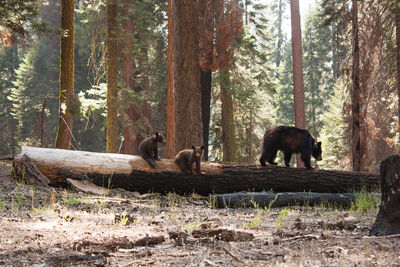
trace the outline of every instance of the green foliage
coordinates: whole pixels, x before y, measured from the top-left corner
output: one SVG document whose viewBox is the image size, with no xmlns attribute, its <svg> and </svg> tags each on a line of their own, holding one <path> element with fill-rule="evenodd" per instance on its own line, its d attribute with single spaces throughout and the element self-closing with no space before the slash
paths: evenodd
<svg viewBox="0 0 400 267">
<path fill-rule="evenodd" d="M 259 203 L 255 202 L 252 198 L 250 201 L 257 213 L 255 219 L 249 222 L 244 224 L 244 227 L 252 229 L 258 228 L 262 227 L 262 221 L 265 220 L 267 221 L 269 219 L 270 213 L 272 206 L 276 200 L 278 196 L 277 194 L 276 196 L 273 200 L 268 203 L 268 206 L 266 206 L 263 208 L 260 207 Z"/>
<path fill-rule="evenodd" d="M 0 1 L 0 26 L 11 32 L 18 33 L 23 38 L 28 32 L 29 25 L 28 22 L 33 22 L 33 20 L 38 13 L 38 6 L 39 2 L 36 0 L 9 0 L 5 1 Z"/>
<path fill-rule="evenodd" d="M 12 103 L 9 98 L 11 94 L 11 90 L 13 86 L 13 82 L 16 78 L 16 75 L 15 71 L 18 67 L 19 62 L 18 53 L 18 49 L 16 45 L 11 47 L 0 47 L 0 76 L 2 77 L 0 80 L 0 127 L 2 130 L 0 133 L 0 154 L 11 154 L 15 152 L 16 144 L 15 139 L 13 134 L 15 131 L 16 126 L 16 122 L 13 118 L 11 112 L 12 107 Z"/>
<path fill-rule="evenodd" d="M 286 43 L 284 50 L 283 59 L 283 63 L 282 68 L 279 75 L 280 79 L 280 84 L 274 97 L 275 108 L 277 124 L 282 125 L 294 125 L 294 106 L 293 89 L 293 85 L 292 55 L 291 57 L 292 52 L 290 43 Z"/>
<path fill-rule="evenodd" d="M 323 159 L 320 164 L 321 167 L 329 169 L 338 169 L 342 170 L 349 166 L 350 159 L 348 157 L 350 150 L 350 136 L 347 130 L 348 127 L 344 117 L 343 110 L 344 103 L 348 100 L 348 96 L 345 91 L 344 91 L 338 87 L 334 87 L 333 95 L 328 102 L 329 107 L 326 113 L 322 114 L 322 119 L 325 124 L 322 129 L 320 141 L 322 141 Z"/>
<path fill-rule="evenodd" d="M 333 92 L 333 86 L 334 84 L 332 66 L 332 41 L 331 43 L 332 35 L 331 28 L 322 26 L 323 22 L 322 16 L 317 15 L 321 13 L 319 5 L 316 3 L 315 9 L 311 12 L 306 20 L 305 31 L 303 37 L 304 80 L 306 116 L 307 128 L 314 136 L 318 138 L 325 122 L 322 120 L 321 115 L 327 111 L 328 107 L 328 102 Z"/>
<path fill-rule="evenodd" d="M 245 22 L 244 33 L 238 37 L 234 46 L 234 51 L 235 55 L 233 63 L 230 67 L 230 80 L 233 99 L 234 115 L 237 145 L 239 162 L 246 162 L 253 163 L 257 161 L 261 139 L 266 129 L 272 124 L 273 118 L 273 110 L 270 108 L 272 100 L 271 96 L 276 88 L 276 81 L 274 75 L 274 67 L 271 61 L 274 54 L 270 52 L 272 45 L 270 33 L 270 25 L 265 15 L 266 6 L 257 2 L 246 1 L 245 14 L 249 21 Z M 210 159 L 215 160 L 222 160 L 222 125 L 220 112 L 221 108 L 220 98 L 218 88 L 222 81 L 221 74 L 213 74 L 213 84 L 210 133 L 210 144 L 212 148 L 210 152 Z"/>
<path fill-rule="evenodd" d="M 379 197 L 369 192 L 368 193 L 364 186 L 360 191 L 355 193 L 355 197 L 356 197 L 355 201 L 351 203 L 351 210 L 352 210 L 363 213 L 370 212 L 372 212 L 376 213 L 380 204 L 381 200 Z"/>
<path fill-rule="evenodd" d="M 277 228 L 282 228 L 284 225 L 286 221 L 286 219 L 289 213 L 289 209 L 285 209 L 287 208 L 281 210 L 278 217 L 275 222 Z"/>
<path fill-rule="evenodd" d="M 25 56 L 22 62 L 16 72 L 16 80 L 12 89 L 9 98 L 12 102 L 12 117 L 18 121 L 17 130 L 17 138 L 21 144 L 39 145 L 41 134 L 41 127 L 40 120 L 46 97 L 57 95 L 58 81 L 58 70 L 55 65 L 54 57 L 48 56 L 50 47 L 42 42 L 28 52 Z M 44 116 L 46 125 L 43 126 L 45 133 L 45 140 L 53 140 L 56 127 L 57 127 L 58 103 L 56 99 L 50 98 L 44 110 Z"/>
<path fill-rule="evenodd" d="M 89 200 L 80 198 L 70 197 L 71 198 L 66 198 L 62 199 L 62 204 L 74 207 L 76 207 L 82 204 L 93 204 L 93 202 Z"/>
<path fill-rule="evenodd" d="M 185 231 L 189 234 L 191 234 L 194 230 L 198 230 L 200 226 L 200 218 L 197 218 L 196 221 L 192 221 L 188 223 L 185 227 Z"/>
</svg>

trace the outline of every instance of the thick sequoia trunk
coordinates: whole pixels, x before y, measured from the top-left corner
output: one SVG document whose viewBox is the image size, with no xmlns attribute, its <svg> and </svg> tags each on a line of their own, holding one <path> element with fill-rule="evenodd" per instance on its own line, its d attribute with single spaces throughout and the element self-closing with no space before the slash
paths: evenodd
<svg viewBox="0 0 400 267">
<path fill-rule="evenodd" d="M 61 57 L 59 85 L 60 83 L 59 109 L 59 124 L 56 139 L 56 147 L 58 148 L 69 149 L 71 144 L 73 120 L 70 107 L 74 93 L 74 0 L 63 0 L 61 3 L 62 10 L 61 15 L 61 26 L 62 32 L 60 44 L 60 59 Z"/>
<path fill-rule="evenodd" d="M 370 231 L 370 235 L 383 235 L 400 234 L 400 212 L 399 208 L 400 204 L 400 156 L 396 155 L 389 158 L 381 162 L 380 169 L 381 190 L 382 196 L 380 208 L 375 222 Z"/>
<path fill-rule="evenodd" d="M 152 168 L 139 156 L 105 153 L 100 153 L 28 147 L 22 147 L 21 152 L 14 160 L 18 161 L 24 153 L 31 158 L 41 172 L 52 180 L 60 182 L 65 181 L 65 173 L 59 174 L 60 168 L 70 169 L 75 172 L 86 174 L 95 184 L 109 188 L 123 188 L 127 190 L 145 193 L 151 191 L 165 193 L 169 192 L 184 193 L 197 193 L 205 195 L 214 193 L 219 194 L 244 191 L 262 191 L 271 189 L 275 192 L 314 192 L 327 193 L 348 192 L 354 189 L 360 189 L 363 185 L 368 189 L 379 187 L 379 178 L 378 174 L 299 169 L 273 166 L 263 167 L 252 165 L 223 164 L 206 162 L 202 163 L 202 175 L 186 175 L 181 173 L 173 160 L 164 159 L 158 162 L 156 169 Z"/>
<path fill-rule="evenodd" d="M 165 158 L 172 158 L 176 155 L 175 142 L 175 117 L 174 112 L 175 108 L 174 89 L 173 51 L 173 12 L 172 10 L 173 0 L 168 0 L 168 53 L 167 57 L 168 69 L 167 92 L 167 103 L 166 126 L 166 137 L 167 141 L 165 149 Z"/>
<path fill-rule="evenodd" d="M 106 147 L 108 153 L 114 153 L 118 151 L 118 129 L 117 106 L 117 78 L 117 40 L 116 35 L 117 23 L 116 19 L 117 13 L 117 7 L 116 0 L 112 0 L 107 2 L 107 71 L 107 102 L 106 137 Z"/>
<path fill-rule="evenodd" d="M 306 128 L 305 122 L 304 89 L 303 71 L 302 54 L 301 29 L 299 7 L 299 0 L 291 0 L 290 3 L 291 12 L 292 40 L 292 58 L 293 76 L 294 98 L 294 107 L 295 125 L 297 128 L 304 129 Z M 302 161 L 300 158 L 300 154 L 296 154 L 296 159 L 297 167 L 305 167 Z"/>
<path fill-rule="evenodd" d="M 174 96 L 173 112 L 174 128 L 173 139 L 175 143 L 175 152 L 178 152 L 193 145 L 197 146 L 202 144 L 203 140 L 202 134 L 201 101 L 200 67 L 199 60 L 199 40 L 198 17 L 199 17 L 197 5 L 190 1 L 173 1 L 172 9 L 173 15 L 173 31 L 172 36 L 173 54 L 173 66 L 174 84 L 173 88 Z"/>
<path fill-rule="evenodd" d="M 360 117 L 361 89 L 360 84 L 359 47 L 358 24 L 358 9 L 357 0 L 353 0 L 353 19 L 352 29 L 353 41 L 353 61 L 352 76 L 353 84 L 351 100 L 352 102 L 352 157 L 353 171 L 361 171 L 361 152 L 360 121 Z"/>
</svg>

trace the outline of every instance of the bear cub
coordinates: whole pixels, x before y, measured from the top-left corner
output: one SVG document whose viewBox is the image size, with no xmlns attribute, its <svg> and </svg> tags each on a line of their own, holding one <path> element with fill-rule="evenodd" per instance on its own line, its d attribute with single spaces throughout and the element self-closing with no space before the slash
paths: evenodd
<svg viewBox="0 0 400 267">
<path fill-rule="evenodd" d="M 160 159 L 158 153 L 158 143 L 162 143 L 165 144 L 166 140 L 164 136 L 158 132 L 156 132 L 156 134 L 145 139 L 139 144 L 139 152 L 142 158 L 148 162 L 154 169 L 156 166 L 155 160 L 160 161 Z"/>
<path fill-rule="evenodd" d="M 198 174 L 201 174 L 201 157 L 204 149 L 204 145 L 200 147 L 196 147 L 192 145 L 192 149 L 185 149 L 181 151 L 176 155 L 175 160 L 176 164 L 178 165 L 182 172 L 186 173 L 187 174 L 193 174 L 192 167 L 194 162 L 196 162 L 196 170 Z"/>
<path fill-rule="evenodd" d="M 321 142 L 316 143 L 315 138 L 306 130 L 288 126 L 279 126 L 266 132 L 263 138 L 262 149 L 262 153 L 259 160 L 262 166 L 266 166 L 265 161 L 272 165 L 278 165 L 274 162 L 278 150 L 283 151 L 285 164 L 288 168 L 293 153 L 301 153 L 301 159 L 307 169 L 311 169 L 310 161 L 311 159 L 311 155 L 318 161 L 322 160 L 322 156 Z"/>
</svg>

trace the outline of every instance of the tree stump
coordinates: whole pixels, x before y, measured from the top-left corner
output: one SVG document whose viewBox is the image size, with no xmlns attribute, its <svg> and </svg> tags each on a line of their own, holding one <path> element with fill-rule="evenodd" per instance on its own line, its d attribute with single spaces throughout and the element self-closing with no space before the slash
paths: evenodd
<svg viewBox="0 0 400 267">
<path fill-rule="evenodd" d="M 396 155 L 388 158 L 381 162 L 380 169 L 381 191 L 381 203 L 377 217 L 375 222 L 372 227 L 370 231 L 370 235 L 376 235 L 380 236 L 396 234 L 400 233 L 400 161 L 400 156 Z"/>
</svg>

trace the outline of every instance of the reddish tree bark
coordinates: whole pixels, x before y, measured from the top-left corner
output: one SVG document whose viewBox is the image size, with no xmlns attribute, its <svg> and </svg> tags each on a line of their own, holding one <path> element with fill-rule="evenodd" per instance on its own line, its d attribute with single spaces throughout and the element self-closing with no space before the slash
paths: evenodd
<svg viewBox="0 0 400 267">
<path fill-rule="evenodd" d="M 395 11 L 396 13 L 396 55 L 397 69 L 397 73 L 396 77 L 397 81 L 398 103 L 398 112 L 399 116 L 398 121 L 399 126 L 398 124 L 399 130 L 398 128 L 398 133 L 400 136 L 400 6 L 398 6 Z"/>
<path fill-rule="evenodd" d="M 117 54 L 116 25 L 117 7 L 116 0 L 111 0 L 107 2 L 107 120 L 106 125 L 107 131 L 106 138 L 107 144 L 106 149 L 108 153 L 114 153 L 118 152 L 118 131 L 117 108 Z"/>
<path fill-rule="evenodd" d="M 299 7 L 299 0 L 291 0 L 290 3 L 291 10 L 292 44 L 292 53 L 293 61 L 292 59 L 293 71 L 294 100 L 294 107 L 295 125 L 297 128 L 304 129 L 306 128 L 305 121 L 304 93 L 303 69 L 302 62 L 302 50 L 301 33 L 301 29 Z M 304 167 L 303 163 L 300 158 L 299 153 L 296 157 L 297 163 L 297 167 Z"/>
<path fill-rule="evenodd" d="M 353 48 L 353 62 L 352 77 L 353 81 L 352 96 L 351 98 L 352 102 L 352 159 L 353 171 L 361 171 L 361 149 L 360 126 L 360 110 L 361 98 L 360 96 L 361 92 L 360 81 L 359 58 L 359 48 L 358 25 L 358 5 L 357 0 L 353 0 L 353 11 L 352 9 L 353 16 L 352 18 L 353 22 L 352 26 Z"/>
<path fill-rule="evenodd" d="M 203 143 L 202 132 L 201 103 L 200 69 L 199 60 L 199 49 L 198 6 L 191 1 L 186 0 L 174 1 L 172 6 L 173 18 L 173 31 L 172 35 L 173 39 L 172 43 L 173 51 L 174 98 L 174 137 L 175 153 L 185 148 L 189 148 L 193 145 L 199 145 Z"/>
<path fill-rule="evenodd" d="M 173 59 L 173 11 L 172 7 L 174 3 L 174 0 L 168 0 L 168 54 L 167 59 L 168 63 L 168 70 L 167 93 L 167 105 L 166 128 L 166 137 L 167 141 L 165 151 L 165 158 L 172 158 L 176 155 L 175 144 L 175 123 L 174 116 L 175 118 L 174 111 L 175 106 L 174 93 L 174 82 Z"/>
<path fill-rule="evenodd" d="M 135 70 L 135 62 L 134 58 L 135 50 L 134 43 L 144 43 L 139 33 L 135 35 L 135 28 L 136 26 L 133 19 L 128 16 L 135 7 L 129 1 L 125 1 L 121 8 L 123 16 L 122 26 L 123 30 L 123 38 L 121 42 L 122 64 L 122 79 L 125 87 L 122 93 L 122 98 L 124 109 L 122 116 L 124 129 L 124 154 L 139 154 L 138 146 L 142 140 L 151 134 L 152 129 L 150 121 L 151 111 L 148 102 L 145 98 L 142 104 L 138 104 L 131 96 L 133 92 L 145 91 L 149 90 L 149 85 L 148 78 L 144 76 L 144 80 L 139 84 L 137 77 L 141 74 L 139 70 Z M 139 65 L 146 65 L 148 60 L 147 49 L 144 45 L 141 49 L 135 49 L 140 51 Z"/>
<path fill-rule="evenodd" d="M 60 86 L 59 107 L 59 125 L 56 140 L 56 147 L 58 148 L 69 149 L 72 136 L 72 127 L 73 119 L 69 107 L 72 102 L 74 91 L 74 0 L 61 0 L 61 27 L 62 31 L 60 45 L 60 77 L 59 82 Z"/>
</svg>

